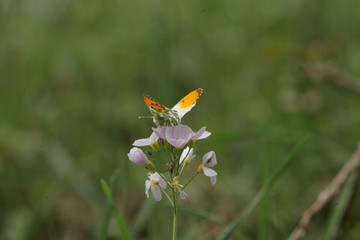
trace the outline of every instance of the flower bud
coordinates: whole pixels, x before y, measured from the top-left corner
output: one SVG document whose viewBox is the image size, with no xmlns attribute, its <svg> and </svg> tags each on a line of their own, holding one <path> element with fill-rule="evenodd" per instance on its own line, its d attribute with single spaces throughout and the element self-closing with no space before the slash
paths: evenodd
<svg viewBox="0 0 360 240">
<path fill-rule="evenodd" d="M 202 169 L 203 165 L 204 164 L 200 164 L 198 167 L 197 171 L 198 173 L 202 173 L 203 171 L 203 167 Z"/>
<path fill-rule="evenodd" d="M 135 147 L 133 147 L 128 154 L 129 160 L 138 165 L 146 165 L 148 163 L 148 159 L 144 152 L 139 148 Z"/>
</svg>

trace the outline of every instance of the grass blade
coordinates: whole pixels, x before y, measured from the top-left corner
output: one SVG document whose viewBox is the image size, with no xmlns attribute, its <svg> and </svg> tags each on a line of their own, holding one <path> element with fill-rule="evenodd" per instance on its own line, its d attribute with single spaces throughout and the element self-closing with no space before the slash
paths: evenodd
<svg viewBox="0 0 360 240">
<path fill-rule="evenodd" d="M 328 240 L 335 239 L 336 235 L 337 232 L 341 223 L 341 220 L 346 210 L 351 197 L 353 188 L 356 181 L 357 175 L 356 173 L 351 173 L 353 174 L 350 174 L 344 185 L 342 190 L 338 198 L 338 200 L 329 222 L 323 239 Z"/>
<path fill-rule="evenodd" d="M 107 239 L 107 235 L 108 227 L 111 216 L 112 211 L 114 211 L 115 216 L 118 226 L 120 234 L 121 239 L 126 240 L 130 240 L 132 239 L 127 227 L 125 219 L 121 211 L 115 206 L 114 201 L 114 197 L 113 197 L 116 191 L 117 182 L 119 175 L 119 169 L 117 169 L 112 176 L 110 180 L 110 187 L 104 179 L 101 179 L 101 186 L 104 193 L 107 199 L 107 201 L 105 209 L 102 223 L 99 236 L 98 239 L 101 240 L 105 240 Z"/>
<path fill-rule="evenodd" d="M 121 239 L 128 240 L 132 240 L 132 238 L 129 231 L 124 217 L 122 213 L 118 208 L 114 206 L 114 212 L 118 225 L 118 226 L 120 233 Z"/>
<path fill-rule="evenodd" d="M 276 171 L 264 185 L 248 205 L 240 216 L 235 219 L 229 224 L 227 226 L 222 233 L 216 240 L 224 240 L 229 239 L 238 226 L 244 221 L 265 196 L 273 186 L 278 180 L 283 173 L 284 173 L 295 158 L 293 157 L 300 147 L 309 137 L 306 137 L 298 143 L 292 150 L 285 159 L 285 160 Z"/>
</svg>

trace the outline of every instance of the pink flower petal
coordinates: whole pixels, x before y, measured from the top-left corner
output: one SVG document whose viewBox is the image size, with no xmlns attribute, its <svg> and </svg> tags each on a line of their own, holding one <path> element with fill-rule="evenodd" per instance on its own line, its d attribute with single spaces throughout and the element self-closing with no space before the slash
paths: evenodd
<svg viewBox="0 0 360 240">
<path fill-rule="evenodd" d="M 209 151 L 211 152 L 206 153 L 203 157 L 202 161 L 204 166 L 211 167 L 215 166 L 217 163 L 216 155 L 214 151 Z"/>
<path fill-rule="evenodd" d="M 145 183 L 145 193 L 147 197 L 148 199 L 149 197 L 149 190 L 151 186 L 151 184 L 150 180 L 146 180 Z"/>
<path fill-rule="evenodd" d="M 196 155 L 194 153 L 193 155 L 193 150 L 195 149 L 187 147 L 182 151 L 179 162 L 182 163 L 186 158 L 186 161 L 190 162 L 194 159 Z"/>
<path fill-rule="evenodd" d="M 202 135 L 197 138 L 198 140 L 207 138 L 208 137 L 212 134 L 211 133 L 207 131 L 205 131 Z"/>
<path fill-rule="evenodd" d="M 193 132 L 191 128 L 185 125 L 179 124 L 179 125 L 174 127 L 173 133 L 173 137 L 185 139 L 190 140 L 190 139 L 193 134 Z"/>
<path fill-rule="evenodd" d="M 141 147 L 143 146 L 147 146 L 151 144 L 153 142 L 149 139 L 145 138 L 143 139 L 139 139 L 135 141 L 134 140 L 133 146 Z"/>
<path fill-rule="evenodd" d="M 157 128 L 152 128 L 153 132 L 159 137 L 157 138 L 163 139 L 167 138 L 165 136 L 165 132 L 167 128 L 168 127 L 159 127 Z"/>
<path fill-rule="evenodd" d="M 189 142 L 184 140 L 184 139 L 167 139 L 167 140 L 170 144 L 176 148 L 182 148 Z"/>
<path fill-rule="evenodd" d="M 210 181 L 213 186 L 215 184 L 217 180 L 216 176 L 212 176 L 214 177 L 210 177 Z"/>
<path fill-rule="evenodd" d="M 192 138 L 195 139 L 197 139 L 205 132 L 206 128 L 207 127 L 203 127 L 199 130 L 198 131 L 196 134 L 194 134 Z"/>
<path fill-rule="evenodd" d="M 155 181 L 153 182 L 158 182 L 162 179 L 160 175 L 156 172 L 154 173 L 149 176 L 150 180 Z"/>
<path fill-rule="evenodd" d="M 187 194 L 185 194 L 187 193 L 181 190 L 179 190 L 180 196 L 180 198 L 184 200 L 188 200 L 189 198 Z"/>
<path fill-rule="evenodd" d="M 206 132 L 206 127 L 202 127 L 197 133 L 192 136 L 192 139 L 196 139 L 197 140 L 206 138 L 211 135 L 211 133 L 207 131 Z"/>
<path fill-rule="evenodd" d="M 208 168 L 209 167 L 202 166 L 203 171 L 205 176 L 212 177 L 217 175 L 217 172 L 212 169 Z"/>
<path fill-rule="evenodd" d="M 158 185 L 153 185 L 151 186 L 151 190 L 154 200 L 156 201 L 160 201 L 162 198 L 162 196 L 160 188 Z"/>
<path fill-rule="evenodd" d="M 165 189 L 167 185 L 166 184 L 165 180 L 162 178 L 161 178 L 159 183 L 160 187 L 164 188 Z"/>
</svg>

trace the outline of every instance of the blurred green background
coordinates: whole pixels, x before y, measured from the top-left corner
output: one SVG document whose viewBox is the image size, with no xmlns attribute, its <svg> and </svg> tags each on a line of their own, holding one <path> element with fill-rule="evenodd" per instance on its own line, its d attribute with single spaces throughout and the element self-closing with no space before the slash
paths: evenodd
<svg viewBox="0 0 360 240">
<path fill-rule="evenodd" d="M 354 0 L 311 1 L 283 0 L 270 1 L 260 0 L 185 0 L 181 1 L 145 0 L 72 1 L 66 0 L 0 0 L 0 239 L 13 240 L 38 239 L 95 239 L 99 232 L 106 201 L 100 186 L 100 179 L 109 179 L 116 168 L 121 168 L 116 197 L 117 204 L 123 211 L 131 228 L 145 206 L 150 213 L 139 226 L 135 239 L 171 239 L 171 208 L 165 200 L 155 204 L 143 194 L 146 170 L 131 163 L 126 156 L 134 140 L 149 136 L 154 125 L 150 119 L 137 119 L 149 113 L 141 98 L 142 94 L 148 94 L 170 108 L 188 92 L 200 87 L 205 89 L 195 108 L 183 118 L 183 122 L 196 130 L 205 125 L 211 133 L 211 137 L 198 143 L 198 157 L 210 150 L 216 151 L 218 159 L 218 183 L 212 187 L 207 178 L 200 175 L 187 191 L 191 199 L 180 204 L 213 213 L 229 221 L 238 216 L 283 160 L 292 147 L 307 135 L 311 136 L 296 155 L 296 159 L 265 199 L 239 229 L 247 239 L 286 239 L 297 224 L 302 212 L 309 206 L 356 149 L 360 133 L 360 107 L 359 96 L 334 85 L 314 82 L 298 68 L 301 63 L 330 62 L 352 76 L 360 76 L 360 1 Z M 222 232 L 223 227 L 183 211 L 180 216 L 179 239 L 214 239 Z M 358 183 L 341 224 L 337 239 L 359 239 L 360 229 L 359 188 Z M 336 199 L 314 219 L 306 239 L 321 239 L 326 224 L 336 203 Z M 109 239 L 119 239 L 116 225 L 112 218 L 109 230 Z M 199 157 L 188 169 L 189 177 L 200 161 Z"/>
</svg>

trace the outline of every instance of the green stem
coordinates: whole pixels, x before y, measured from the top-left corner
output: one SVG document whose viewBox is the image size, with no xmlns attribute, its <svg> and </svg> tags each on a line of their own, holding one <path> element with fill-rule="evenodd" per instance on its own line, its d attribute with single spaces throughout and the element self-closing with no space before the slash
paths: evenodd
<svg viewBox="0 0 360 240">
<path fill-rule="evenodd" d="M 177 215 L 178 211 L 177 194 L 177 189 L 174 188 L 173 191 L 173 229 L 172 240 L 176 240 L 177 236 Z"/>
<path fill-rule="evenodd" d="M 194 174 L 184 186 L 182 189 L 183 191 L 187 186 L 199 173 L 200 172 L 196 172 L 196 174 Z"/>
<path fill-rule="evenodd" d="M 164 194 L 168 199 L 172 206 L 173 208 L 174 206 L 174 204 L 170 197 L 165 190 L 161 188 L 161 189 Z"/>
<path fill-rule="evenodd" d="M 172 185 L 163 174 L 158 172 L 159 174 L 170 188 L 172 188 Z"/>
</svg>

